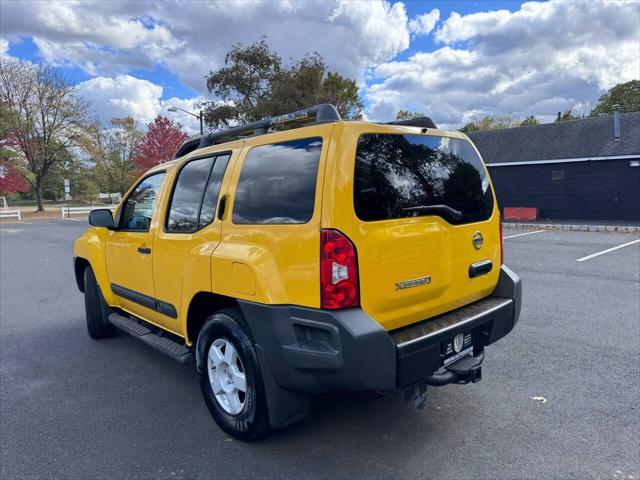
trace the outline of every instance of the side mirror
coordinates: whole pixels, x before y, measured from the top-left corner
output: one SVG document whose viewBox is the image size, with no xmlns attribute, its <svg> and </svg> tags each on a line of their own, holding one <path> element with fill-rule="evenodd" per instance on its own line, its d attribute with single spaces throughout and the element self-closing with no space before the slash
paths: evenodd
<svg viewBox="0 0 640 480">
<path fill-rule="evenodd" d="M 89 214 L 89 221 L 90 225 L 97 227 L 105 227 L 110 229 L 114 228 L 114 223 L 113 216 L 111 210 L 107 209 L 94 209 Z"/>
</svg>

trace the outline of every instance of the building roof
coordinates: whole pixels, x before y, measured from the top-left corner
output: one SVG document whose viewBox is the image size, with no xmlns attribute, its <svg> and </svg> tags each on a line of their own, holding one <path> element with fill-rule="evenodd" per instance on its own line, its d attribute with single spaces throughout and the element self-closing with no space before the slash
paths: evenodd
<svg viewBox="0 0 640 480">
<path fill-rule="evenodd" d="M 538 125 L 497 130 L 474 132 L 468 133 L 487 164 L 541 161 L 548 160 L 584 158 L 611 157 L 634 155 L 640 156 L 640 112 L 620 114 L 620 125 L 621 137 L 619 141 L 614 140 L 613 116 L 606 116 Z"/>
</svg>

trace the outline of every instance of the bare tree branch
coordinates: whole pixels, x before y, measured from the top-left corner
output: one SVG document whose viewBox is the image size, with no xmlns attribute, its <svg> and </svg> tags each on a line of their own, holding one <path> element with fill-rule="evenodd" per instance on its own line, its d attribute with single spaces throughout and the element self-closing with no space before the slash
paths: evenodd
<svg viewBox="0 0 640 480">
<path fill-rule="evenodd" d="M 77 95 L 76 87 L 53 68 L 42 65 L 38 66 L 6 58 L 0 58 L 0 100 L 10 111 L 15 113 L 18 119 L 8 135 L 12 136 L 27 168 L 23 175 L 35 190 L 39 211 L 43 210 L 42 192 L 43 184 L 52 167 L 65 159 L 69 148 L 80 145 L 87 127 L 88 104 Z"/>
</svg>

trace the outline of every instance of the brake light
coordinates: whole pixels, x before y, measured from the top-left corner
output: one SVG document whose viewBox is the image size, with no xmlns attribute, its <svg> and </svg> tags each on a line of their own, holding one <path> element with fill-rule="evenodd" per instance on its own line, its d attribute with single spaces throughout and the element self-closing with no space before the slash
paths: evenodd
<svg viewBox="0 0 640 480">
<path fill-rule="evenodd" d="M 501 267 L 504 263 L 504 259 L 503 242 L 503 237 L 502 222 L 500 218 L 499 220 L 499 224 L 500 244 L 500 265 Z"/>
<path fill-rule="evenodd" d="M 359 306 L 359 285 L 357 263 L 355 247 L 349 239 L 339 231 L 330 229 L 321 229 L 321 249 L 320 266 L 321 288 L 321 307 L 325 309 L 339 309 Z"/>
</svg>

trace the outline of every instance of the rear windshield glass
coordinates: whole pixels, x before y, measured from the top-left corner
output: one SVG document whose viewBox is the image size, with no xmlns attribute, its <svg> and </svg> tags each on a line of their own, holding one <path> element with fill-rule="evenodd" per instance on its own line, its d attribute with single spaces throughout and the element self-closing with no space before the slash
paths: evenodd
<svg viewBox="0 0 640 480">
<path fill-rule="evenodd" d="M 454 225 L 487 220 L 493 212 L 493 197 L 486 171 L 479 157 L 469 142 L 458 139 L 419 135 L 368 134 L 360 136 L 356 155 L 354 203 L 357 216 L 363 221 L 375 221 L 427 215 L 438 215 Z"/>
</svg>

